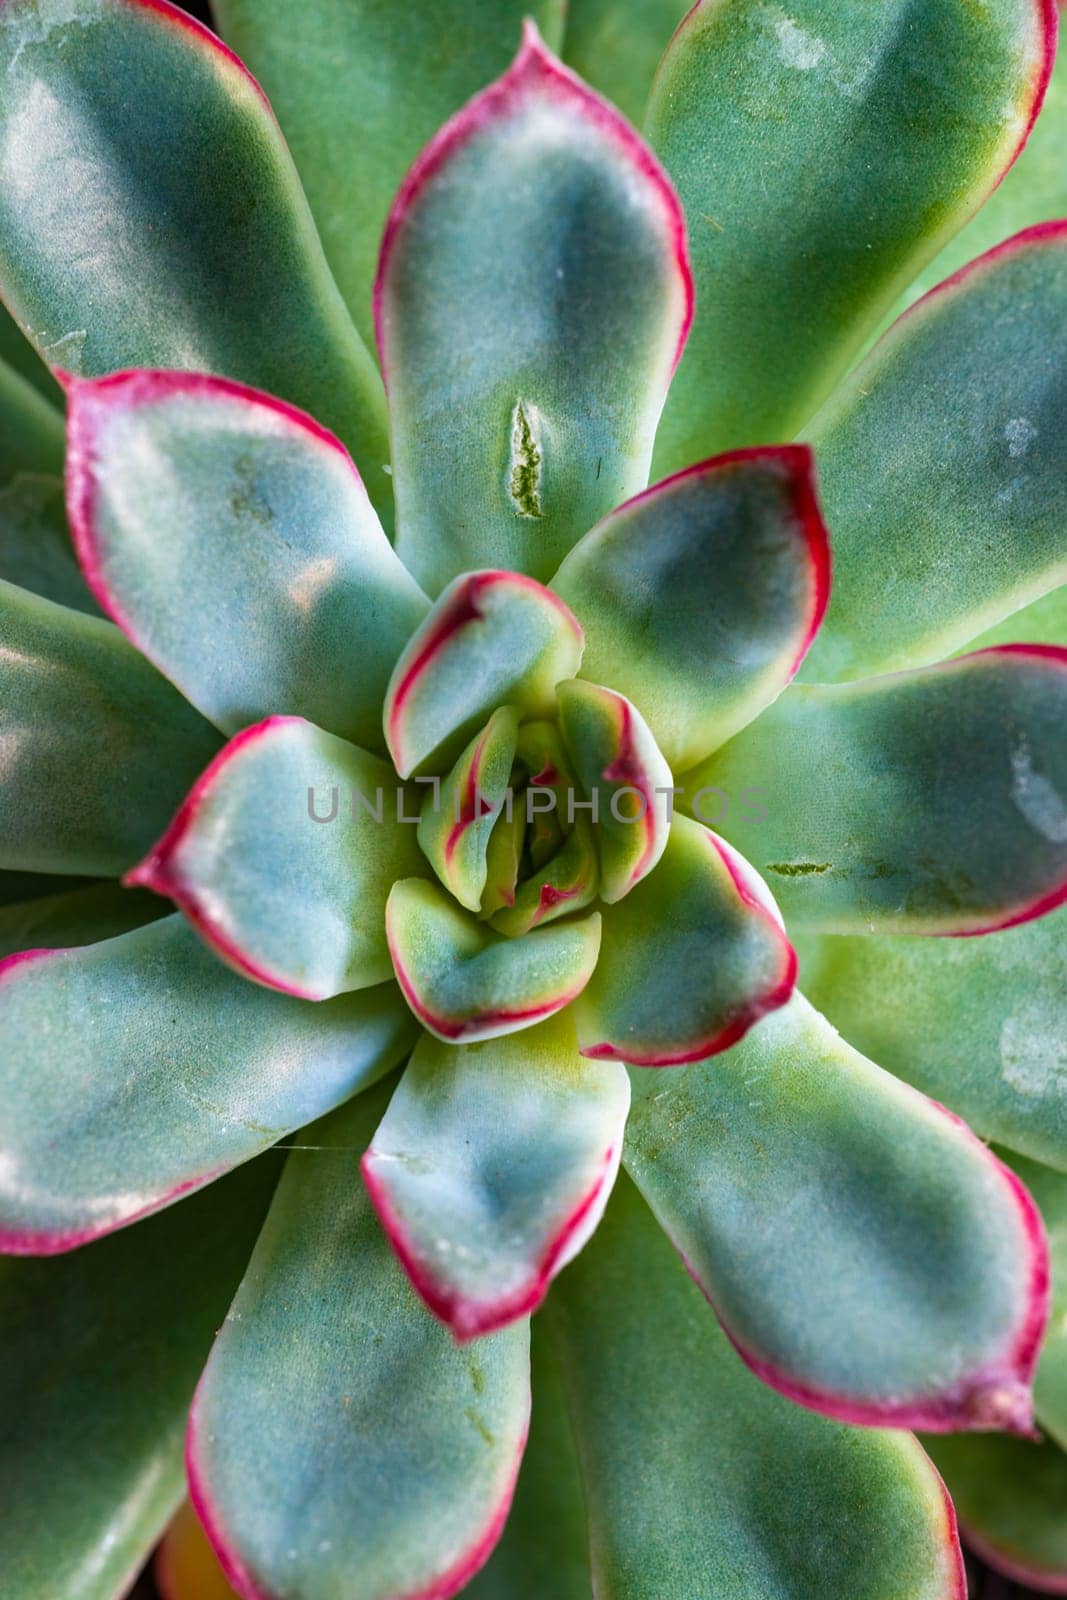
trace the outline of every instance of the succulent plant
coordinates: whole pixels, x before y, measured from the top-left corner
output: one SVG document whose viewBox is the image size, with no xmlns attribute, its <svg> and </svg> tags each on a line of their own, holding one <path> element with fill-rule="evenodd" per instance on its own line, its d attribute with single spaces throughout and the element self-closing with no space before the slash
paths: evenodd
<svg viewBox="0 0 1067 1600">
<path fill-rule="evenodd" d="M 3 0 L 0 4 L 0 290 L 66 395 L 66 517 L 57 481 L 60 391 L 7 327 L 0 561 L 0 1084 L 0 1324 L 5 1596 L 89 1600 L 121 1594 L 183 1496 L 182 1437 L 193 1504 L 231 1587 L 246 1600 L 426 1600 L 598 1596 L 948 1600 L 965 1592 L 952 1502 L 911 1429 L 924 1429 L 985 1550 L 1053 1586 L 1065 1571 L 1050 1514 L 1067 1438 L 1056 1321 L 1037 1378 L 1038 1417 L 1054 1443 L 1035 1444 L 1031 1385 L 1049 1312 L 1048 1210 L 1056 1293 L 1067 1149 L 1062 1043 L 1067 882 L 1067 224 L 1041 220 L 1022 165 L 995 201 L 1015 231 L 872 336 L 1013 164 L 1040 112 L 1055 52 L 1056 8 L 1036 0 L 702 0 L 680 24 L 675 0 L 557 4 L 521 6 L 333 0 L 221 0 L 217 17 L 242 59 L 165 0 Z M 169 1546 L 168 1600 L 192 1594 L 178 1527 Z"/>
</svg>

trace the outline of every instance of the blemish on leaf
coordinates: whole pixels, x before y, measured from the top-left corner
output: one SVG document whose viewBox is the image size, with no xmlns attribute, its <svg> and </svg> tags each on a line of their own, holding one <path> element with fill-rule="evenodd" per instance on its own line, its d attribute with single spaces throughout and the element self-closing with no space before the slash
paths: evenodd
<svg viewBox="0 0 1067 1600">
<path fill-rule="evenodd" d="M 1012 782 L 1011 795 L 1015 806 L 1030 825 L 1052 843 L 1060 844 L 1067 842 L 1067 803 L 1048 778 L 1035 769 L 1029 745 L 1025 737 L 1021 737 L 1011 753 Z"/>
<path fill-rule="evenodd" d="M 465 1411 L 465 1417 L 477 1431 L 487 1445 L 493 1446 L 495 1442 L 494 1436 L 481 1416 L 470 1406 Z"/>
<path fill-rule="evenodd" d="M 540 492 L 543 462 L 540 420 L 536 406 L 525 404 L 520 398 L 516 403 L 512 414 L 510 464 L 508 492 L 518 516 L 536 520 L 543 515 Z"/>
<path fill-rule="evenodd" d="M 1038 430 L 1027 417 L 1011 418 L 1005 426 L 1004 433 L 1011 458 L 1018 458 L 1024 455 L 1038 435 Z"/>
<path fill-rule="evenodd" d="M 70 332 L 54 340 L 43 343 L 41 347 L 41 355 L 49 366 L 61 368 L 76 377 L 82 376 L 82 355 L 87 336 L 87 329 L 70 330 Z"/>
<path fill-rule="evenodd" d="M 788 862 L 766 863 L 765 870 L 776 875 L 786 877 L 800 877 L 821 874 L 831 870 L 832 863 L 800 861 L 802 862 Z"/>
</svg>

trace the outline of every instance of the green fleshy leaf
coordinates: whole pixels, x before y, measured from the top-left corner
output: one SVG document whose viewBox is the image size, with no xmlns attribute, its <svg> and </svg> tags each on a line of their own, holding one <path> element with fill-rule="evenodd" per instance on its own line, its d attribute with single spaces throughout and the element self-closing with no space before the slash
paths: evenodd
<svg viewBox="0 0 1067 1600">
<path fill-rule="evenodd" d="M 674 30 L 690 8 L 690 0 L 630 0 L 624 7 L 615 0 L 569 0 L 564 55 L 567 63 L 585 80 L 614 103 L 632 123 L 640 127 L 654 73 Z"/>
<path fill-rule="evenodd" d="M 977 933 L 1013 925 L 1050 910 L 1067 896 L 1067 752 L 1063 737 L 1067 706 L 1067 651 L 1022 645 L 973 654 L 939 666 L 836 686 L 793 686 L 753 725 L 686 778 L 687 803 L 701 815 L 701 791 L 734 797 L 753 784 L 764 795 L 765 814 L 729 811 L 729 838 L 767 875 L 788 922 L 829 933 Z"/>
<path fill-rule="evenodd" d="M 398 185 L 422 147 L 453 112 L 505 69 L 513 54 L 524 15 L 533 15 L 553 48 L 561 41 L 564 0 L 484 0 L 473 9 L 468 0 L 434 0 L 434 5 L 397 5 L 394 0 L 317 0 L 301 7 L 297 24 L 291 0 L 214 0 L 213 11 L 224 35 L 255 74 L 270 97 L 298 167 L 332 270 L 367 344 L 373 343 L 372 288 L 383 227 Z"/>
<path fill-rule="evenodd" d="M 385 1094 L 374 1091 L 307 1131 L 308 1150 L 291 1155 L 252 1261 L 208 1364 L 191 1417 L 188 1454 L 193 1501 L 235 1587 L 247 1594 L 299 1594 L 302 1600 L 387 1600 L 455 1592 L 481 1565 L 498 1537 L 510 1500 L 529 1418 L 528 1323 L 519 1323 L 470 1349 L 461 1349 L 406 1284 L 359 1179 L 359 1158 L 385 1105 Z"/>
<path fill-rule="evenodd" d="M 5 307 L 0 307 L 0 361 L 26 381 L 58 412 L 63 402 L 62 390 L 50 371 Z"/>
<path fill-rule="evenodd" d="M 485 1568 L 463 1592 L 464 1600 L 572 1600 L 589 1600 L 590 1586 L 582 1486 L 558 1364 L 542 1322 L 533 1323 L 531 1348 L 534 1401 L 530 1434 L 518 1480 L 514 1502 L 499 1545 Z"/>
<path fill-rule="evenodd" d="M 505 809 L 498 819 L 490 835 L 486 852 L 486 882 L 481 901 L 482 915 L 489 920 L 498 911 L 515 905 L 518 874 L 521 862 L 525 832 L 525 806 L 513 804 L 510 817 Z M 590 834 L 589 841 L 592 863 L 592 877 L 595 882 L 595 849 Z"/>
<path fill-rule="evenodd" d="M 489 919 L 493 928 L 511 938 L 523 936 L 533 929 L 584 909 L 596 900 L 599 886 L 598 851 L 593 827 L 586 815 L 576 813 L 573 827 L 556 853 L 542 868 L 523 880 Z M 515 822 L 522 822 L 525 815 L 519 804 L 514 809 Z"/>
<path fill-rule="evenodd" d="M 1012 643 L 1019 640 L 1036 643 L 1044 643 L 1067 647 L 1067 585 L 1063 585 L 1013 614 L 977 638 L 967 649 L 984 648 Z"/>
<path fill-rule="evenodd" d="M 5 1484 L 0 1550 L 6 1600 L 110 1600 L 126 1591 L 183 1494 L 182 1437 L 193 1387 L 254 1241 L 277 1171 L 277 1159 L 267 1156 L 178 1207 L 123 1233 L 55 1261 L 0 1261 L 0 1476 Z"/>
<path fill-rule="evenodd" d="M 683 222 L 675 195 L 635 131 L 550 55 L 529 23 L 520 54 L 507 74 L 464 109 L 428 146 L 398 194 L 387 226 L 375 295 L 379 342 L 389 393 L 397 495 L 398 551 L 428 593 L 435 594 L 460 571 L 493 564 L 547 579 L 579 536 L 612 507 L 646 485 L 654 431 L 688 321 L 691 301 Z"/>
<path fill-rule="evenodd" d="M 972 219 L 910 285 L 899 311 L 978 257 L 1025 228 L 1040 222 L 1058 220 L 1067 215 L 1067 167 L 1062 156 L 1067 137 L 1067 51 L 1059 50 L 1042 109 L 1023 152 L 1007 176 Z"/>
<path fill-rule="evenodd" d="M 40 895 L 36 898 L 0 905 L 0 960 L 18 952 L 34 949 L 68 949 L 112 938 L 164 916 L 167 909 L 160 900 L 151 894 L 128 890 L 115 883 L 108 882 Z M 44 882 L 54 890 L 63 881 L 45 877 Z"/>
<path fill-rule="evenodd" d="M 1032 1423 L 1030 1383 L 1044 1321 L 1047 1256 L 1033 1204 L 1005 1169 L 963 1125 L 854 1051 L 799 995 L 723 1057 L 683 1073 L 634 1074 L 635 1101 L 627 1138 L 627 1167 L 752 1370 L 787 1396 L 843 1421 L 927 1428 L 1007 1427 L 1024 1432 Z"/>
<path fill-rule="evenodd" d="M 533 1026 L 571 1003 L 590 978 L 599 953 L 601 922 L 597 913 L 583 919 L 535 929 L 518 938 L 503 938 L 457 905 L 437 884 L 406 878 L 394 884 L 386 908 L 386 927 L 394 968 L 408 1004 L 429 1031 L 448 1043 L 491 1039 Z"/>
<path fill-rule="evenodd" d="M 1067 578 L 1067 229 L 1066 223 L 1024 234 L 972 266 L 901 319 L 819 415 L 808 430 L 817 450 L 822 499 L 834 539 L 834 584 L 828 614 L 803 670 L 809 681 L 848 679 L 938 660 Z"/>
<path fill-rule="evenodd" d="M 556 1287 L 546 1313 L 560 1342 L 589 1509 L 593 1586 L 602 1600 L 692 1600 L 695 1593 L 723 1600 L 813 1600 L 962 1600 L 966 1588 L 951 1513 L 936 1475 L 914 1439 L 900 1432 L 856 1431 L 814 1416 L 769 1391 L 744 1369 L 636 1193 L 623 1177 L 595 1239 Z"/>
<path fill-rule="evenodd" d="M 978 1133 L 1067 1172 L 1067 908 L 992 937 L 964 940 L 920 940 L 910 937 L 825 938 L 810 978 L 801 978 L 812 999 L 852 1043 L 897 1075 L 962 1114 Z"/>
<path fill-rule="evenodd" d="M 582 1053 L 596 1058 L 613 1058 L 644 1066 L 669 1066 L 701 1059 L 732 1046 L 758 1019 L 790 998 L 795 975 L 795 958 L 770 899 L 745 862 L 706 829 L 680 815 L 672 823 L 665 853 L 657 869 L 622 901 L 604 914 L 600 959 L 590 982 L 575 1004 Z"/>
<path fill-rule="evenodd" d="M 56 601 L 94 614 L 97 609 L 78 569 L 68 532 L 64 510 L 62 476 L 63 438 L 61 417 L 29 383 L 0 360 L 0 578 Z"/>
<path fill-rule="evenodd" d="M 198 779 L 165 834 L 125 881 L 171 897 L 220 957 L 248 979 L 313 1001 L 380 983 L 392 976 L 384 922 L 385 902 L 396 878 L 423 873 L 427 867 L 417 845 L 413 816 L 401 823 L 402 797 L 387 763 L 297 717 L 273 717 L 235 736 Z"/>
<path fill-rule="evenodd" d="M 241 65 L 200 23 L 153 0 L 7 0 L 0 15 L 0 284 L 19 325 L 52 367 L 88 377 L 127 367 L 168 367 L 216 372 L 257 386 L 305 408 L 344 439 L 365 472 L 371 498 L 380 508 L 390 503 L 387 442 L 380 382 L 329 273 L 292 161 L 261 91 Z"/>
<path fill-rule="evenodd" d="M 114 627 L 0 581 L 0 747 L 4 752 L 4 804 L 0 818 L 0 866 L 13 870 L 111 876 L 129 867 L 157 836 L 193 778 L 220 746 L 218 735 L 130 645 Z"/>
<path fill-rule="evenodd" d="M 432 786 L 423 803 L 418 828 L 418 844 L 440 880 L 460 904 L 475 912 L 480 909 L 488 875 L 488 848 L 494 828 L 504 808 L 515 755 L 518 732 L 518 715 L 512 707 L 500 707 L 467 747 L 441 784 Z"/>
<path fill-rule="evenodd" d="M 579 782 L 592 803 L 600 873 L 600 897 L 610 905 L 620 900 L 656 868 L 666 848 L 672 810 L 673 776 L 643 716 L 625 696 L 585 681 L 571 680 L 557 686 L 561 732 Z"/>
<path fill-rule="evenodd" d="M 1067 1455 L 1051 1442 L 1037 1443 L 996 1435 L 933 1438 L 926 1444 L 956 1504 L 965 1543 L 994 1570 L 1023 1585 L 1058 1595 L 1067 1591 Z"/>
<path fill-rule="evenodd" d="M 11 956 L 0 968 L 0 1094 L 5 1106 L 5 1160 L 0 1195 L 0 1249 L 21 1254 L 49 1254 L 72 1248 L 172 1203 L 332 1108 L 392 1068 L 410 1047 L 416 1032 L 395 984 L 388 984 L 316 1006 L 251 985 L 227 970 L 176 915 L 83 948 Z"/>
<path fill-rule="evenodd" d="M 456 1048 L 425 1037 L 418 1044 L 362 1164 L 367 1186 L 389 1237 L 416 1290 L 462 1341 L 485 1334 L 537 1309 L 556 1273 L 581 1250 L 597 1225 L 617 1174 L 630 1095 L 625 1069 L 614 1063 L 588 1063 L 579 1058 L 573 1020 L 566 1014 L 506 1040 Z"/>
<path fill-rule="evenodd" d="M 1052 0 L 889 0 L 873 7 L 864 0 L 793 0 L 788 9 L 757 0 L 700 0 L 673 39 L 652 88 L 645 126 L 651 143 L 677 186 L 687 214 L 700 312 L 657 438 L 655 475 L 660 476 L 718 451 L 793 438 L 821 403 L 904 287 L 989 194 L 1021 146 L 1051 66 L 1055 18 Z"/>
<path fill-rule="evenodd" d="M 1012 1156 L 1009 1163 L 1018 1177 L 1030 1190 L 1040 1209 L 1048 1234 L 1051 1261 L 1052 1289 L 1049 1324 L 1042 1348 L 1034 1385 L 1035 1406 L 1040 1426 L 1049 1433 L 1062 1449 L 1067 1449 L 1067 1176 L 1019 1156 Z"/>
<path fill-rule="evenodd" d="M 462 575 L 446 588 L 397 661 L 386 695 L 384 721 L 388 748 L 402 777 L 427 766 L 438 772 L 450 764 L 500 702 L 508 702 L 524 717 L 546 716 L 554 712 L 556 683 L 575 674 L 581 661 L 583 634 L 577 620 L 553 592 L 515 572 L 485 571 Z"/>
<path fill-rule="evenodd" d="M 694 765 L 765 709 L 793 676 L 821 620 L 830 583 L 827 537 L 814 492 L 811 454 L 804 446 L 743 452 L 709 461 L 653 488 L 609 516 L 574 547 L 551 583 L 581 620 L 586 639 L 581 676 L 624 692 L 645 716 L 669 764 L 681 772 Z"/>
<path fill-rule="evenodd" d="M 68 503 L 81 562 L 100 602 L 136 644 L 207 718 L 228 735 L 271 713 L 296 713 L 371 749 L 382 749 L 381 708 L 390 673 L 408 638 L 430 607 L 389 544 L 351 459 L 333 436 L 287 405 L 224 380 L 176 373 L 132 372 L 89 383 L 72 382 L 69 415 Z"/>
</svg>

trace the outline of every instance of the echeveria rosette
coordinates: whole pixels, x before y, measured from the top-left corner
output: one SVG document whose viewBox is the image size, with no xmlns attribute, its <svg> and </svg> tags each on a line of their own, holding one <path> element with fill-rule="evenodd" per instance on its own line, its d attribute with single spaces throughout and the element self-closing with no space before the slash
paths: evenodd
<svg viewBox="0 0 1067 1600">
<path fill-rule="evenodd" d="M 962 1596 L 954 1520 L 930 1465 L 906 1435 L 841 1425 L 1030 1430 L 1030 1383 L 1047 1312 L 1047 1248 L 1028 1189 L 962 1125 L 851 1048 L 794 990 L 796 929 L 822 1005 L 838 1007 L 835 948 L 1012 926 L 993 940 L 914 939 L 912 992 L 935 1006 L 941 951 L 1051 950 L 1067 883 L 1066 642 L 1047 592 L 1063 580 L 1063 229 L 1023 234 L 912 311 L 810 420 L 894 297 L 998 181 L 1037 113 L 1052 57 L 1054 12 L 1027 0 L 905 0 L 884 8 L 699 4 L 668 46 L 647 124 L 662 161 L 528 31 L 515 64 L 430 141 L 391 211 L 374 294 L 392 434 L 395 544 L 381 390 L 331 279 L 288 153 L 259 90 L 234 58 L 160 0 L 8 0 L 0 10 L 1 285 L 68 392 L 68 511 L 90 599 L 56 533 L 52 490 L 14 529 L 0 594 L 5 676 L 0 1015 L 6 1050 L 3 1239 L 9 1253 L 79 1252 L 8 1267 L 12 1296 L 54 1277 L 63 1319 L 92 1299 L 95 1270 L 131 1273 L 171 1217 L 210 1215 L 238 1178 L 211 1181 L 303 1127 L 199 1391 L 189 1434 L 189 1479 L 200 1515 L 239 1595 L 388 1599 L 583 1591 L 581 1554 L 534 1580 L 528 1555 L 551 1516 L 569 1550 L 584 1543 L 574 1498 L 555 1503 L 567 1436 L 553 1360 L 564 1366 L 598 1592 L 689 1600 L 695 1566 L 745 1599 L 773 1579 L 791 1597 Z M 369 239 L 420 138 L 498 67 L 508 3 L 491 6 L 478 63 L 425 44 L 450 7 L 380 19 L 371 0 L 317 0 L 300 71 L 278 74 L 275 0 L 231 1 L 222 14 L 276 95 L 334 269 L 364 329 L 370 318 Z M 21 1553 L 16 1594 L 78 1595 L 117 1592 L 175 1500 L 174 1450 L 111 1426 L 129 1372 L 103 1370 L 98 1424 L 110 1469 L 51 1551 Z M 427 84 L 395 138 L 368 139 L 355 189 L 335 161 L 352 96 L 332 67 L 342 37 Z M 1056 1086 L 1041 1084 L 1031 1116 L 1007 1115 L 976 1067 L 964 1085 L 978 1130 L 1056 1161 Z M 937 1016 L 928 1059 L 892 1010 L 881 1060 L 954 1105 L 951 1045 Z M 62 1343 L 52 1403 L 21 1430 L 43 1486 L 50 1452 L 77 1450 L 61 1402 L 87 1380 Z M 34 471 L 55 474 L 57 419 L 15 379 L 0 392 Z M 642 38 L 668 35 L 679 8 L 647 0 L 629 50 L 604 69 L 631 108 L 644 97 Z M 545 1313 L 530 1444 L 505 1529 L 529 1418 L 528 1315 L 577 1254 Z M 1015 637 L 941 664 L 1028 600 L 1052 610 Z M 593 75 L 608 7 L 576 1 L 570 41 Z M 13 1380 L 43 1354 L 22 1319 L 3 1335 Z M 185 1366 L 152 1417 L 173 1443 L 188 1396 Z M 100 204 L 45 203 L 66 162 Z M 118 874 L 170 896 L 182 916 L 143 895 L 72 882 Z M 89 1318 L 100 1349 L 127 1327 L 106 1293 Z M 99 1506 L 155 1483 L 112 1538 Z M 664 428 L 656 426 L 690 322 L 695 276 L 699 314 Z M 175 1233 L 175 1284 L 201 1258 Z M 1027 1002 L 1026 951 L 1003 981 Z M 200 1187 L 188 1204 L 91 1244 Z"/>
</svg>

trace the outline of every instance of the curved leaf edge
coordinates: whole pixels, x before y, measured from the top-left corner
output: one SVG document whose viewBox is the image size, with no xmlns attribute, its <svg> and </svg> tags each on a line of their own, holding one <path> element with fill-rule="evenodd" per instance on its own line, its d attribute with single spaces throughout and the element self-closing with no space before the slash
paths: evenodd
<svg viewBox="0 0 1067 1600">
<path fill-rule="evenodd" d="M 1033 1589 L 1045 1594 L 1067 1596 L 1067 1572 L 1055 1573 L 1050 1570 L 1031 1566 L 1006 1554 L 994 1543 L 971 1529 L 965 1522 L 960 1522 L 960 1529 L 963 1539 L 969 1549 L 997 1574 L 1029 1590 Z"/>
<path fill-rule="evenodd" d="M 373 316 L 383 378 L 388 389 L 389 357 L 384 302 L 390 263 L 396 240 L 423 188 L 466 141 L 508 110 L 525 89 L 538 85 L 580 105 L 591 122 L 617 144 L 646 181 L 658 191 L 662 203 L 682 293 L 682 312 L 670 374 L 676 371 L 691 328 L 695 306 L 695 286 L 689 259 L 687 223 L 676 190 L 650 148 L 621 114 L 548 49 L 533 18 L 525 18 L 519 51 L 508 72 L 473 98 L 440 128 L 410 169 L 397 192 L 384 229 L 373 291 Z"/>
<path fill-rule="evenodd" d="M 222 930 L 196 890 L 187 884 L 173 867 L 173 856 L 196 819 L 203 801 L 222 772 L 248 746 L 285 725 L 311 726 L 300 716 L 278 715 L 266 718 L 233 736 L 197 779 L 162 836 L 145 857 L 121 878 L 125 887 L 142 887 L 172 900 L 212 950 L 238 974 L 265 987 L 303 1000 L 318 1001 L 329 997 L 326 993 L 295 985 L 249 958 L 231 936 Z"/>
<path fill-rule="evenodd" d="M 378 1156 L 372 1143 L 360 1161 L 366 1190 L 397 1258 L 416 1293 L 433 1314 L 448 1326 L 459 1345 L 490 1334 L 539 1309 L 553 1279 L 578 1253 L 594 1232 L 606 1207 L 619 1170 L 622 1154 L 622 1140 L 608 1148 L 594 1181 L 546 1245 L 527 1282 L 500 1300 L 478 1301 L 468 1300 L 437 1280 L 428 1266 L 414 1251 L 398 1215 L 393 1211 L 387 1190 L 379 1181 L 374 1167 Z"/>
<path fill-rule="evenodd" d="M 190 1501 L 227 1580 L 241 1600 L 281 1600 L 275 1592 L 261 1588 L 227 1538 L 222 1516 L 214 1504 L 198 1454 L 199 1430 L 198 1409 L 205 1380 L 202 1376 L 190 1406 L 185 1447 L 185 1467 Z M 398 1594 L 390 1600 L 449 1600 L 467 1586 L 488 1560 L 500 1538 L 509 1515 L 529 1430 L 529 1411 L 512 1468 L 503 1492 L 478 1537 L 447 1570 L 422 1589 Z"/>
<path fill-rule="evenodd" d="M 740 1007 L 728 1023 L 715 1034 L 682 1051 L 663 1054 L 628 1052 L 606 1041 L 579 1047 L 579 1053 L 589 1059 L 621 1061 L 634 1068 L 657 1069 L 690 1065 L 721 1053 L 736 1044 L 767 1015 L 787 1004 L 794 991 L 798 975 L 798 956 L 768 893 L 759 893 L 753 883 L 755 875 L 741 856 L 724 840 L 705 828 L 708 838 L 726 868 L 738 897 L 754 916 L 764 921 L 779 947 L 782 967 L 764 991 L 751 997 Z"/>
</svg>

